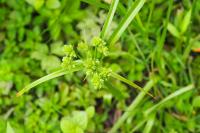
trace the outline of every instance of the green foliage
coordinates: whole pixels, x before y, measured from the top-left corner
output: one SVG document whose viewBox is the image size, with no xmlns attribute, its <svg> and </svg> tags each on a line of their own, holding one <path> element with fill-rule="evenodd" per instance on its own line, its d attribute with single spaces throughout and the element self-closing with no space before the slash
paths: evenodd
<svg viewBox="0 0 200 133">
<path fill-rule="evenodd" d="M 61 123 L 61 130 L 65 133 L 83 133 L 86 129 L 88 125 L 89 121 L 90 121 L 94 114 L 94 107 L 89 107 L 85 110 L 87 111 L 76 111 L 72 112 L 71 116 L 69 116 L 62 118 Z"/>
<path fill-rule="evenodd" d="M 14 130 L 9 123 L 10 122 L 7 122 L 7 126 L 6 133 L 14 133 Z"/>
<path fill-rule="evenodd" d="M 194 98 L 193 101 L 193 106 L 199 108 L 200 106 L 200 96 L 198 96 Z"/>
<path fill-rule="evenodd" d="M 0 132 L 32 133 L 33 132 L 53 132 L 58 133 L 62 132 L 77 133 L 86 132 L 90 133 L 97 132 L 121 132 L 125 133 L 134 132 L 177 133 L 200 132 L 199 98 L 200 78 L 200 62 L 199 53 L 200 43 L 199 29 L 200 21 L 199 17 L 200 7 L 198 0 L 191 1 L 187 0 L 179 1 L 175 0 L 146 0 L 126 0 L 122 1 L 114 0 L 110 1 L 96 0 L 0 0 L 0 98 Z"/>
</svg>

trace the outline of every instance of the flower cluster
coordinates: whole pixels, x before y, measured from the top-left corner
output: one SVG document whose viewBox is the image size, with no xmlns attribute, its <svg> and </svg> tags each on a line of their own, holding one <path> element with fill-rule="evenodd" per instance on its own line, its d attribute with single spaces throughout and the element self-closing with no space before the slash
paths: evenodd
<svg viewBox="0 0 200 133">
<path fill-rule="evenodd" d="M 75 52 L 72 45 L 64 45 L 64 48 L 63 48 L 65 55 L 62 60 L 62 62 L 61 66 L 64 68 L 69 68 L 69 69 L 75 66 L 71 65 L 73 64 L 73 60 L 76 56 Z"/>
<path fill-rule="evenodd" d="M 108 47 L 107 49 L 105 41 L 98 37 L 94 37 L 92 40 L 92 45 L 96 47 L 98 52 L 104 55 L 105 56 L 109 55 L 108 54 Z"/>
<path fill-rule="evenodd" d="M 108 79 L 110 73 L 110 69 L 103 67 L 103 65 L 101 61 L 102 57 L 100 60 L 97 56 L 94 56 L 96 52 L 103 57 L 107 55 L 108 53 L 108 48 L 106 47 L 106 43 L 102 39 L 98 37 L 94 37 L 92 40 L 91 45 L 86 44 L 88 43 L 83 42 L 79 43 L 77 48 L 78 52 L 79 53 L 76 54 L 72 45 L 65 45 L 64 47 L 65 57 L 63 57 L 62 63 L 62 67 L 66 68 L 70 68 L 74 66 L 72 65 L 75 58 L 77 58 L 77 55 L 80 54 L 82 54 L 78 56 L 79 58 L 83 64 L 84 68 L 83 69 L 86 74 L 87 77 L 94 87 L 94 88 L 98 89 L 103 87 L 104 82 Z"/>
<path fill-rule="evenodd" d="M 87 76 L 88 77 L 91 79 L 91 83 L 93 84 L 94 88 L 98 89 L 103 87 L 104 81 L 106 81 L 108 78 L 110 73 L 110 69 L 106 68 L 102 66 L 100 61 L 98 59 L 94 60 L 91 58 L 89 58 L 84 61 L 84 65 L 85 69 L 84 69 Z"/>
</svg>

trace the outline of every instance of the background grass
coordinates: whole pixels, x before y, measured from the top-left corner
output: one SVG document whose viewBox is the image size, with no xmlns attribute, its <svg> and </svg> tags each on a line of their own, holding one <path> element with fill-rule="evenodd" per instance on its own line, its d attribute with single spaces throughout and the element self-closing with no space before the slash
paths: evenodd
<svg viewBox="0 0 200 133">
<path fill-rule="evenodd" d="M 101 133 L 111 131 L 113 125 L 119 128 L 118 132 L 128 133 L 132 132 L 173 133 L 185 133 L 192 132 L 196 133 L 200 132 L 200 117 L 199 113 L 200 103 L 199 88 L 200 90 L 200 56 L 198 50 L 200 47 L 200 2 L 197 0 L 147 0 L 144 5 L 124 32 L 120 32 L 120 40 L 118 34 L 109 49 L 109 55 L 104 59 L 105 65 L 111 67 L 113 71 L 134 82 L 142 87 L 152 81 L 156 81 L 149 92 L 153 95 L 156 99 L 150 97 L 138 91 L 120 81 L 110 78 L 109 87 L 117 88 L 119 94 L 117 97 L 105 89 L 95 90 L 90 85 L 82 72 L 70 73 L 63 77 L 56 78 L 38 86 L 37 87 L 21 97 L 16 97 L 16 93 L 28 84 L 37 79 L 50 73 L 60 69 L 61 59 L 64 54 L 62 48 L 64 44 L 71 44 L 75 45 L 81 41 L 89 41 L 95 36 L 99 36 L 109 10 L 110 5 L 106 2 L 98 0 L 34 0 L 0 0 L 0 132 L 6 132 L 6 126 L 9 130 L 13 129 L 16 133 L 31 132 L 61 132 L 60 123 L 62 118 L 70 115 L 72 111 L 85 110 L 92 105 L 95 109 L 95 113 L 84 132 L 93 133 Z M 128 9 L 132 9 L 133 0 L 123 0 L 118 3 L 115 15 L 106 35 L 108 36 L 119 29 L 118 25 L 122 24 Z M 139 96 L 140 103 L 135 106 L 133 111 L 129 111 L 130 105 L 134 99 L 136 103 Z M 128 117 L 121 122 L 120 117 L 128 113 Z M 149 110 L 153 110 L 149 115 L 145 115 Z"/>
</svg>

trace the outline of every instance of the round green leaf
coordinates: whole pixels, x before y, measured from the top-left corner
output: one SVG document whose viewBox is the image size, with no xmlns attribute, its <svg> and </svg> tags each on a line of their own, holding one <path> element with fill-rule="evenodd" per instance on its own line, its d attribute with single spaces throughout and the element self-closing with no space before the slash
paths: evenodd
<svg viewBox="0 0 200 133">
<path fill-rule="evenodd" d="M 83 133 L 83 129 L 81 128 L 75 123 L 73 121 L 71 118 L 63 118 L 61 121 L 61 126 L 60 124 L 62 132 L 65 133 Z"/>
</svg>

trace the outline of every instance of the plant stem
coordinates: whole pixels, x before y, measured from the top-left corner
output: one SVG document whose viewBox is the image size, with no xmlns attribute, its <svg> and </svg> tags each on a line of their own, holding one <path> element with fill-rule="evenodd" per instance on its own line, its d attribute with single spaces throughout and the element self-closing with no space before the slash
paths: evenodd
<svg viewBox="0 0 200 133">
<path fill-rule="evenodd" d="M 154 83 L 154 82 L 155 81 L 151 80 L 145 85 L 144 89 L 145 90 L 140 92 L 140 94 L 135 98 L 137 99 L 134 99 L 130 106 L 129 106 L 125 112 L 118 120 L 114 125 L 112 128 L 109 132 L 110 133 L 116 133 L 117 131 L 123 123 L 132 113 L 136 107 L 137 106 L 140 104 L 144 97 L 146 93 L 147 92 L 153 87 Z"/>
</svg>

